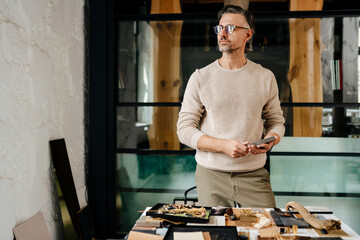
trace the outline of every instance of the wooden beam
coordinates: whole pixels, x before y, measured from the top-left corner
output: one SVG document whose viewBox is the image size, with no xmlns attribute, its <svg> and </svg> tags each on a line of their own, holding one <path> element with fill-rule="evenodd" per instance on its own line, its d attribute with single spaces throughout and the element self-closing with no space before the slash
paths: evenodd
<svg viewBox="0 0 360 240">
<path fill-rule="evenodd" d="M 166 14 L 177 13 L 181 13 L 180 1 L 178 0 L 152 0 L 151 3 L 151 8 L 150 13 L 153 14 Z"/>
<path fill-rule="evenodd" d="M 150 23 L 153 31 L 153 52 L 154 54 L 152 59 L 153 63 L 154 85 L 154 102 L 179 102 L 179 91 L 182 81 L 180 71 L 181 62 L 180 53 L 180 40 L 183 21 L 154 21 Z M 153 114 L 152 123 L 149 129 L 148 134 L 150 149 L 165 150 L 180 150 L 180 143 L 176 131 L 176 125 L 179 109 L 174 107 L 154 107 Z M 180 0 L 153 0 L 151 6 L 151 14 L 181 13 Z"/>
<path fill-rule="evenodd" d="M 290 0 L 290 11 L 318 11 L 322 10 L 323 6 L 323 0 Z"/>
<path fill-rule="evenodd" d="M 290 60 L 288 78 L 291 89 L 293 102 L 323 102 L 322 80 L 321 67 L 321 19 L 289 19 L 290 39 Z M 312 137 L 320 137 L 322 134 L 322 108 L 316 107 L 298 107 L 293 109 L 293 136 Z M 300 11 L 321 10 L 323 5 L 323 0 L 290 0 L 290 11 Z"/>
</svg>

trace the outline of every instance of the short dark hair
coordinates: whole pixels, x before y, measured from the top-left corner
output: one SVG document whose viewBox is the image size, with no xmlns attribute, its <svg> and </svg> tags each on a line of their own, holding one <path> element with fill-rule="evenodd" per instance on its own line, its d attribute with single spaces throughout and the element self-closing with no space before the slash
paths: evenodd
<svg viewBox="0 0 360 240">
<path fill-rule="evenodd" d="M 223 15 L 231 13 L 236 14 L 240 14 L 244 16 L 249 26 L 253 33 L 252 37 L 248 40 L 246 44 L 245 51 L 246 52 L 251 49 L 251 47 L 253 36 L 255 33 L 255 21 L 254 17 L 251 12 L 248 11 L 244 9 L 239 6 L 233 5 L 225 5 L 218 13 L 218 18 L 219 22 L 220 20 L 223 16 Z"/>
</svg>

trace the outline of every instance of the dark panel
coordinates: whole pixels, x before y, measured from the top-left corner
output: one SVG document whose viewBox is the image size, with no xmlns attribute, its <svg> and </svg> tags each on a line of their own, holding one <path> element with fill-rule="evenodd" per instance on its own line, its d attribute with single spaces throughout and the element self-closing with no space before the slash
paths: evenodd
<svg viewBox="0 0 360 240">
<path fill-rule="evenodd" d="M 54 140 L 50 141 L 50 144 L 52 159 L 61 190 L 73 225 L 76 232 L 79 237 L 79 228 L 77 220 L 77 213 L 80 209 L 75 186 L 68 156 L 65 141 L 64 139 Z"/>
<path fill-rule="evenodd" d="M 88 14 L 85 22 L 88 22 L 88 30 L 86 42 L 88 47 L 86 55 L 87 57 L 88 69 L 88 112 L 87 147 L 88 153 L 86 161 L 88 165 L 87 179 L 88 199 L 88 203 L 93 221 L 95 238 L 107 238 L 109 233 L 108 210 L 107 212 L 108 202 L 108 196 L 107 187 L 108 181 L 107 176 L 108 148 L 108 107 L 107 109 L 108 93 L 107 83 L 108 75 L 108 50 L 109 46 L 108 41 L 108 19 L 109 3 L 111 0 L 104 1 L 92 0 L 88 0 L 85 4 L 88 9 Z"/>
</svg>

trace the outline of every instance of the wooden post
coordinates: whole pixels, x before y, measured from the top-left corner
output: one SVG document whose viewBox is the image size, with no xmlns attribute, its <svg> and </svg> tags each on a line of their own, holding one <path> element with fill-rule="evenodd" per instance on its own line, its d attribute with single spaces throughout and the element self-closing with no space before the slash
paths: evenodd
<svg viewBox="0 0 360 240">
<path fill-rule="evenodd" d="M 293 102 L 323 102 L 322 80 L 321 69 L 321 19 L 289 19 L 290 41 L 290 60 L 288 78 L 292 93 L 292 98 Z M 293 110 L 293 136 L 312 137 L 320 137 L 322 134 L 322 113 L 323 109 L 319 107 L 295 107 Z M 290 11 L 322 10 L 323 0 L 290 0 Z"/>
<path fill-rule="evenodd" d="M 180 72 L 181 61 L 180 56 L 180 40 L 183 21 L 154 21 L 150 23 L 153 30 L 153 50 L 154 54 L 152 59 L 154 68 L 154 102 L 179 102 L 179 90 L 182 82 Z M 176 125 L 179 109 L 175 107 L 154 107 L 153 114 L 152 123 L 149 129 L 148 134 L 150 149 L 165 150 L 180 150 L 180 143 L 176 131 Z M 151 14 L 181 13 L 180 0 L 153 0 L 151 3 Z"/>
</svg>

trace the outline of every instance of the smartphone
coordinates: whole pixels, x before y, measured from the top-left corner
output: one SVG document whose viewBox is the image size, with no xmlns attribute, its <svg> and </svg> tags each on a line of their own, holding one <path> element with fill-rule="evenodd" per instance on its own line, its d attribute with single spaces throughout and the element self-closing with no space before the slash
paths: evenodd
<svg viewBox="0 0 360 240">
<path fill-rule="evenodd" d="M 253 142 L 250 143 L 245 146 L 251 145 L 253 145 L 257 146 L 262 144 L 271 142 L 275 140 L 276 138 L 273 136 L 268 138 L 263 139 Z"/>
</svg>

